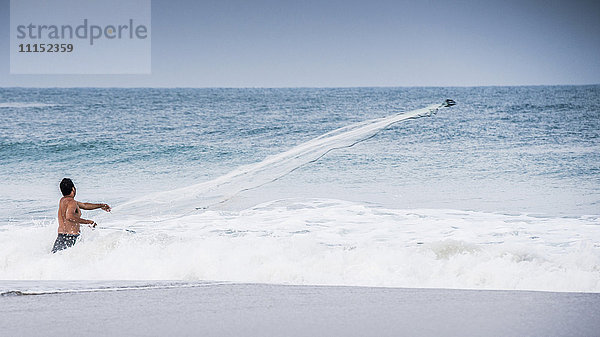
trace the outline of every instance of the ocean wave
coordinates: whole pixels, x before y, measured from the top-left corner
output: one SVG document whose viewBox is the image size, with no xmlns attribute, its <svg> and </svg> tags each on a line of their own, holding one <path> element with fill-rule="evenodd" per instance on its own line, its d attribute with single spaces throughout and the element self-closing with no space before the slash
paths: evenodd
<svg viewBox="0 0 600 337">
<path fill-rule="evenodd" d="M 0 296 L 5 297 L 56 294 L 75 293 L 106 292 L 132 290 L 164 289 L 177 288 L 185 288 L 209 286 L 225 284 L 221 282 L 199 282 L 163 281 L 0 281 Z"/>
<path fill-rule="evenodd" d="M 0 238 L 0 279 L 21 280 L 160 280 L 245 282 L 312 285 L 332 285 L 439 288 L 532 290 L 586 292 L 600 292 L 600 223 L 598 217 L 537 217 L 520 214 L 512 215 L 468 211 L 433 209 L 386 209 L 358 203 L 326 199 L 288 199 L 266 203 L 238 212 L 208 211 L 173 219 L 154 219 L 145 223 L 130 223 L 119 220 L 106 220 L 103 226 L 133 229 L 136 233 L 110 229 L 98 230 L 84 229 L 80 241 L 75 247 L 55 254 L 49 253 L 56 234 L 56 222 L 43 222 L 33 226 L 10 227 Z"/>
<path fill-rule="evenodd" d="M 46 103 L 32 102 L 0 102 L 0 108 L 37 108 L 50 107 L 57 106 L 57 104 Z"/>
</svg>

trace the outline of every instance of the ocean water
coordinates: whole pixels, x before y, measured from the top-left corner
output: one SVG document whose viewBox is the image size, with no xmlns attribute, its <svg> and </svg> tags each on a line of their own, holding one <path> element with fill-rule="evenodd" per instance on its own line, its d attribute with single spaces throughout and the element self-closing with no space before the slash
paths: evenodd
<svg viewBox="0 0 600 337">
<path fill-rule="evenodd" d="M 443 288 L 501 289 L 600 292 L 600 86 L 531 87 L 275 89 L 0 89 L 0 280 L 46 281 L 20 284 L 19 290 L 39 292 L 98 287 L 93 282 L 83 286 L 72 280 L 109 281 L 110 287 L 162 286 L 167 279 L 185 285 L 207 282 L 231 282 Z M 64 176 L 74 179 L 80 201 L 110 203 L 114 212 L 84 211 L 84 217 L 97 220 L 102 229 L 83 228 L 79 244 L 58 254 L 50 254 L 57 227 L 58 184 Z M 403 113 L 441 103 L 449 97 L 458 103 L 429 117 L 403 119 Z M 2 291 L 16 290 L 5 282 Z"/>
</svg>

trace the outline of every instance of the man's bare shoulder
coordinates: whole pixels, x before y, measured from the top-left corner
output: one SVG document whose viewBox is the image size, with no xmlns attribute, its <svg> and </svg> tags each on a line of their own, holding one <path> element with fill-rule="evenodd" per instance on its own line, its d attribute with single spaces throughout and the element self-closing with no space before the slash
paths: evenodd
<svg viewBox="0 0 600 337">
<path fill-rule="evenodd" d="M 77 205 L 77 200 L 76 202 L 74 198 L 67 196 L 65 196 L 60 199 L 60 205 L 69 206 L 70 206 L 73 204 Z"/>
</svg>

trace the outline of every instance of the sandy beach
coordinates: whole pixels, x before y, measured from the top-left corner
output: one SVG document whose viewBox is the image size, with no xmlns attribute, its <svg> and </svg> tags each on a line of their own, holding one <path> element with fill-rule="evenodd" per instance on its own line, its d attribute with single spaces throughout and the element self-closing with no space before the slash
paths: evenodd
<svg viewBox="0 0 600 337">
<path fill-rule="evenodd" d="M 0 330 L 4 336 L 55 336 L 67 334 L 82 336 L 126 335 L 131 336 L 199 335 L 206 336 L 391 336 L 408 335 L 431 336 L 595 336 L 600 329 L 600 321 L 596 318 L 600 309 L 600 293 L 567 293 L 510 291 L 384 288 L 319 286 L 298 286 L 255 284 L 208 284 L 191 287 L 113 291 L 97 291 L 34 295 L 4 296 L 0 298 Z"/>
</svg>

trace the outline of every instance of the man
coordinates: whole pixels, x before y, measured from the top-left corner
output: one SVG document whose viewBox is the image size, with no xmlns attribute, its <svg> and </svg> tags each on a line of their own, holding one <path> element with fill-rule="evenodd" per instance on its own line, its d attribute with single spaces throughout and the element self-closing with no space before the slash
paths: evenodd
<svg viewBox="0 0 600 337">
<path fill-rule="evenodd" d="M 74 245 L 80 233 L 80 224 L 89 224 L 95 228 L 96 224 L 94 221 L 81 218 L 81 209 L 90 210 L 101 208 L 105 211 L 110 212 L 111 210 L 110 206 L 106 204 L 83 203 L 75 200 L 76 189 L 71 179 L 65 177 L 60 184 L 60 189 L 63 195 L 59 202 L 58 219 L 59 226 L 58 229 L 58 236 L 54 244 L 52 251 L 53 253 L 70 247 Z"/>
</svg>

